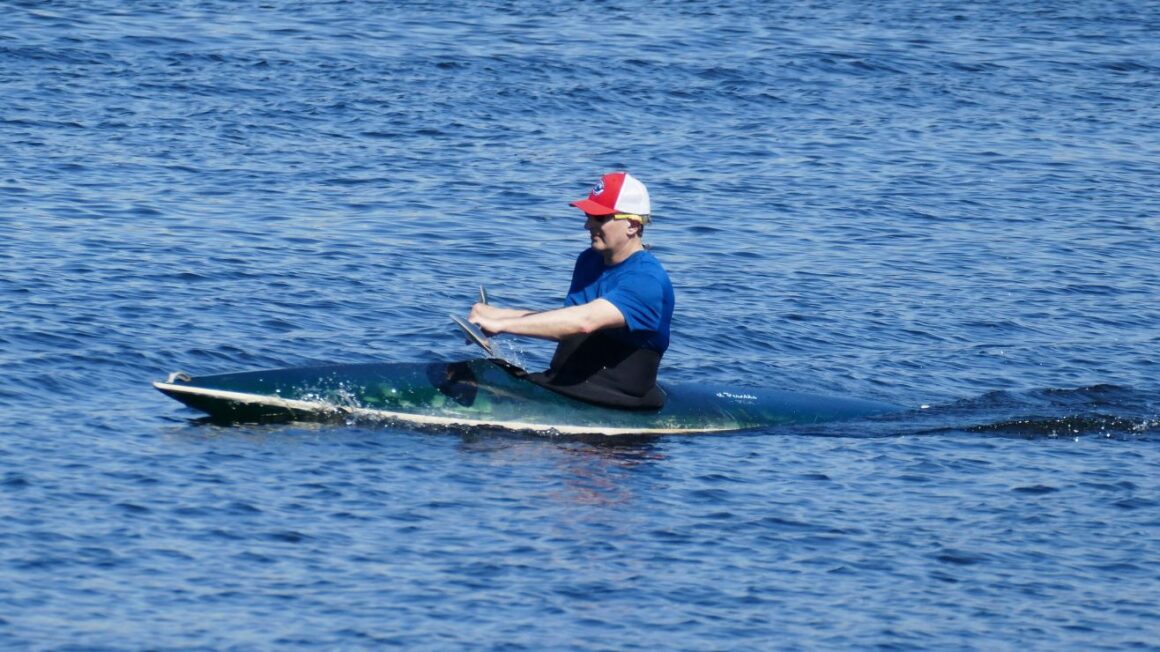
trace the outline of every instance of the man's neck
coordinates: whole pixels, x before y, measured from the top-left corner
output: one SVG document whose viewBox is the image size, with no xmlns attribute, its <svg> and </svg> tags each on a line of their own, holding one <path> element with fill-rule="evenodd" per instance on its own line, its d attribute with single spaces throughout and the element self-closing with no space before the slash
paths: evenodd
<svg viewBox="0 0 1160 652">
<path fill-rule="evenodd" d="M 645 249 L 640 239 L 634 239 L 622 248 L 615 251 L 607 251 L 603 252 L 604 262 L 605 266 L 612 266 L 623 262 L 636 253 Z"/>
</svg>

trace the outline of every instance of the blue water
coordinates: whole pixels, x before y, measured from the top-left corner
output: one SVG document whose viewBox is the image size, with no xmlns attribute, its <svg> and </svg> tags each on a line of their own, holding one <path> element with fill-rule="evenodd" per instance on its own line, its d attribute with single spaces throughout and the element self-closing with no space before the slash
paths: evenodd
<svg viewBox="0 0 1160 652">
<path fill-rule="evenodd" d="M 1084 650 L 1160 648 L 1160 192 L 1160 8 L 1149 2 L 523 2 L 407 3 L 190 0 L 170 3 L 0 1 L 0 647 L 18 649 L 874 649 Z M 198 374 L 332 362 L 459 360 L 472 355 L 445 315 L 466 312 L 480 282 L 503 304 L 556 306 L 586 235 L 568 201 L 582 196 L 601 172 L 627 167 L 651 187 L 656 218 L 646 237 L 672 274 L 679 299 L 663 379 L 771 387 L 894 401 L 913 411 L 870 422 L 619 443 L 481 432 L 420 432 L 370 424 L 213 427 L 148 385 L 176 369 Z M 550 346 L 509 340 L 504 345 L 533 367 L 548 360 Z"/>
</svg>

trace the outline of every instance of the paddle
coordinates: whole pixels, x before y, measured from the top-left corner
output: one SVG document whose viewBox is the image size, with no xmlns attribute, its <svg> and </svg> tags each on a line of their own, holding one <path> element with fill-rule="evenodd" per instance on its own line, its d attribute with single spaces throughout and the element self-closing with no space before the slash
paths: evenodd
<svg viewBox="0 0 1160 652">
<path fill-rule="evenodd" d="M 466 336 L 465 341 L 470 344 L 473 343 L 481 347 L 492 357 L 497 357 L 492 346 L 491 342 L 477 326 L 455 315 L 450 315 L 451 319 L 463 330 Z M 489 303 L 487 291 L 483 285 L 479 285 L 479 302 L 486 305 Z"/>
<path fill-rule="evenodd" d="M 487 353 L 488 359 L 516 377 L 523 377 L 528 374 L 523 368 L 505 359 L 497 354 L 491 341 L 477 326 L 456 315 L 448 315 L 451 319 L 465 334 L 467 343 L 477 345 Z M 479 289 L 479 303 L 488 304 L 489 300 L 486 289 L 481 285 Z"/>
<path fill-rule="evenodd" d="M 448 315 L 454 323 L 465 333 L 467 343 L 473 343 L 479 346 L 492 358 L 497 358 L 490 341 L 477 326 L 456 315 Z"/>
</svg>

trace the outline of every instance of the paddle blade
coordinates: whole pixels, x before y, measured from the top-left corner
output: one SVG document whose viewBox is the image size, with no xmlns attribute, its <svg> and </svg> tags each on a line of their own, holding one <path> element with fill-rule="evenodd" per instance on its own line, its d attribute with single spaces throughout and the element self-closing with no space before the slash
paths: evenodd
<svg viewBox="0 0 1160 652">
<path fill-rule="evenodd" d="M 473 343 L 479 346 L 491 357 L 495 357 L 491 342 L 475 325 L 455 315 L 449 315 L 452 321 L 463 331 L 467 338 L 468 342 Z"/>
</svg>

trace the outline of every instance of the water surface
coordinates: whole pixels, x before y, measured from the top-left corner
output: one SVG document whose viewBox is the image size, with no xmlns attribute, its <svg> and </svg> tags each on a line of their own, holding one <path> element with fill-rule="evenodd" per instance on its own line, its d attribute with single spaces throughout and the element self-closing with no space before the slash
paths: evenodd
<svg viewBox="0 0 1160 652">
<path fill-rule="evenodd" d="M 409 3 L 190 2 L 132 4 L 5 2 L 0 20 L 0 646 L 24 649 L 338 649 L 1151 649 L 1160 636 L 1153 598 L 1160 590 L 1157 452 L 1160 212 L 1155 171 L 1160 163 L 1160 14 L 1151 3 L 640 3 Z M 558 304 L 585 237 L 571 201 L 605 171 L 625 167 L 649 184 L 657 217 L 647 237 L 673 277 L 679 299 L 664 379 L 781 388 L 892 401 L 915 409 L 871 422 L 614 443 L 481 432 L 416 432 L 373 423 L 213 427 L 148 386 L 176 369 L 200 374 L 334 362 L 460 360 L 472 355 L 445 315 L 465 312 L 482 282 L 497 301 L 536 308 Z M 551 354 L 543 343 L 506 342 L 532 368 Z"/>
</svg>

